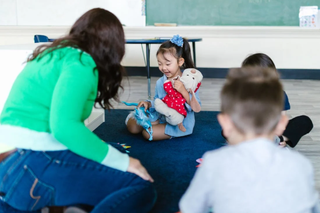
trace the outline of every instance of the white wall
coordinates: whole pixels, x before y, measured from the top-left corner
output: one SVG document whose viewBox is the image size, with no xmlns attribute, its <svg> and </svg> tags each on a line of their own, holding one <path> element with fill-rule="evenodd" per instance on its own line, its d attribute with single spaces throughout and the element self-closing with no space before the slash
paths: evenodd
<svg viewBox="0 0 320 213">
<path fill-rule="evenodd" d="M 196 46 L 197 64 L 198 67 L 210 67 L 223 68 L 236 67 L 240 66 L 244 58 L 253 53 L 260 52 L 268 54 L 274 61 L 278 68 L 309 69 L 320 69 L 320 30 L 304 29 L 297 27 L 241 27 L 201 26 L 190 26 L 188 27 L 154 27 L 132 28 L 125 28 L 127 38 L 143 38 L 166 37 L 170 37 L 175 34 L 179 34 L 184 37 L 198 37 L 203 38 L 203 42 L 197 42 Z M 141 48 L 131 45 L 127 45 L 127 53 L 123 64 L 129 66 L 142 66 L 144 62 L 140 58 L 138 54 Z M 152 45 L 151 52 L 151 66 L 157 66 L 155 54 L 159 45 Z"/>
<path fill-rule="evenodd" d="M 320 30 L 304 29 L 297 27 L 234 27 L 208 26 L 162 27 L 137 27 L 136 25 L 145 25 L 145 16 L 141 16 L 141 8 L 145 0 L 27 0 L 0 0 L 0 45 L 33 43 L 33 38 L 34 34 L 42 34 L 47 35 L 52 38 L 57 38 L 66 34 L 73 23 L 79 16 L 89 9 L 95 7 L 103 7 L 115 13 L 124 24 L 129 27 L 124 27 L 125 33 L 127 38 L 141 38 L 170 37 L 175 34 L 179 34 L 185 37 L 198 37 L 203 38 L 203 41 L 197 43 L 197 63 L 198 67 L 217 67 L 226 68 L 240 65 L 241 61 L 249 54 L 257 52 L 263 52 L 269 54 L 275 62 L 278 68 L 287 68 L 320 69 L 319 50 L 320 52 Z M 122 65 L 131 66 L 144 66 L 143 56 L 140 45 L 131 45 L 126 45 L 126 54 Z M 151 66 L 157 66 L 155 54 L 159 45 L 151 45 Z"/>
<path fill-rule="evenodd" d="M 258 52 L 262 52 L 268 54 L 274 61 L 278 68 L 309 69 L 320 69 L 320 30 L 302 29 L 298 27 L 213 27 L 215 26 L 206 27 L 202 26 L 196 27 L 124 27 L 126 38 L 142 38 L 169 37 L 175 34 L 179 34 L 184 37 L 199 37 L 204 39 L 196 44 L 197 62 L 197 67 L 209 67 L 226 68 L 239 66 L 244 58 L 250 54 Z M 70 27 L 43 27 L 39 26 L 35 27 L 27 26 L 0 26 L 0 45 L 33 43 L 33 38 L 34 34 L 45 34 L 52 38 L 57 38 L 67 33 Z M 144 66 L 143 53 L 142 55 L 141 45 L 135 44 L 126 44 L 126 56 L 123 61 L 123 65 L 128 66 Z M 155 54 L 159 45 L 151 45 L 151 66 L 157 66 Z M 143 46 L 144 51 L 146 46 Z"/>
<path fill-rule="evenodd" d="M 92 8 L 99 7 L 104 8 L 114 13 L 119 18 L 121 22 L 127 26 L 145 26 L 145 16 L 143 16 L 141 11 L 144 1 L 140 0 L 64 0 L 0 0 L 0 25 L 44 26 L 71 26 L 83 13 Z"/>
</svg>

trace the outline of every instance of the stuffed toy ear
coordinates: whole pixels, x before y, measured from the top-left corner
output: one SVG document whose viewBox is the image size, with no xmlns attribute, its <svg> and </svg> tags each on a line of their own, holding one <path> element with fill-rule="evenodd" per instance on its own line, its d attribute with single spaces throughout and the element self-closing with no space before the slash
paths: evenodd
<svg viewBox="0 0 320 213">
<path fill-rule="evenodd" d="M 197 85 L 197 86 L 194 92 L 196 92 L 199 88 L 201 86 L 201 82 L 200 81 Z"/>
</svg>

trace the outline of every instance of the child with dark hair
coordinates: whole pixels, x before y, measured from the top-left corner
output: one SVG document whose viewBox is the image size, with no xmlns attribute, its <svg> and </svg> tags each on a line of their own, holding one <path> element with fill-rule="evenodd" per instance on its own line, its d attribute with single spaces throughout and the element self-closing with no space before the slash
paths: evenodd
<svg viewBox="0 0 320 213">
<path fill-rule="evenodd" d="M 313 123 L 309 117 L 305 115 L 301 115 L 301 116 L 294 117 L 293 119 L 289 120 L 288 124 L 285 130 L 282 135 L 279 135 L 277 139 L 280 143 L 281 146 L 286 146 L 286 144 L 290 146 L 291 147 L 295 147 L 301 138 L 303 136 L 307 134 L 311 131 L 313 127 Z M 249 66 L 258 66 L 268 68 L 270 68 L 277 72 L 276 67 L 274 63 L 271 58 L 267 55 L 262 53 L 257 53 L 252 55 L 251 55 L 244 60 L 242 64 L 242 67 Z M 282 110 L 286 111 L 290 109 L 290 105 L 288 97 L 286 93 L 284 91 L 284 109 Z"/>
<path fill-rule="evenodd" d="M 195 119 L 194 112 L 198 112 L 201 110 L 200 103 L 201 105 L 200 99 L 198 94 L 198 90 L 194 93 L 186 90 L 183 84 L 180 80 L 174 80 L 173 89 L 180 93 L 182 97 L 187 101 L 184 105 L 187 112 L 187 114 L 183 121 L 183 126 L 185 127 L 185 131 L 181 131 L 178 126 L 174 126 L 167 123 L 164 116 L 157 113 L 154 108 L 154 101 L 155 99 L 163 99 L 167 94 L 164 88 L 165 81 L 174 79 L 178 76 L 181 76 L 184 69 L 189 68 L 195 68 L 191 56 L 190 47 L 187 39 L 183 38 L 176 34 L 172 39 L 161 44 L 157 52 L 157 57 L 159 69 L 164 75 L 156 82 L 155 93 L 154 100 L 152 100 L 142 101 L 138 104 L 138 108 L 143 107 L 150 110 L 151 114 L 149 118 L 153 117 L 152 130 L 153 130 L 152 137 L 153 140 L 161 140 L 184 136 L 192 134 L 195 123 Z M 150 137 L 149 133 L 138 124 L 132 112 L 130 113 L 126 120 L 126 124 L 129 131 L 134 134 L 142 133 L 145 139 L 149 139 Z"/>
<path fill-rule="evenodd" d="M 179 205 L 182 213 L 207 212 L 211 209 L 215 213 L 292 213 L 311 212 L 320 213 L 318 194 L 314 187 L 314 177 L 312 165 L 304 156 L 294 150 L 290 152 L 273 143 L 274 135 L 281 135 L 287 124 L 288 120 L 286 115 L 282 113 L 283 107 L 283 89 L 277 73 L 267 67 L 246 67 L 230 70 L 221 92 L 221 112 L 218 116 L 218 120 L 230 145 L 205 153 L 202 164 L 197 171 L 186 192 L 180 201 Z"/>
</svg>

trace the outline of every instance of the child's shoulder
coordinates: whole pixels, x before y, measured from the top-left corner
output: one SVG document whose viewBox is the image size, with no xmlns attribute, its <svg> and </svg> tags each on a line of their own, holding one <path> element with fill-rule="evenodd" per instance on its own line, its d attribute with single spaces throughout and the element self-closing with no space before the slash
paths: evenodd
<svg viewBox="0 0 320 213">
<path fill-rule="evenodd" d="M 286 159 L 285 165 L 290 166 L 290 164 L 297 169 L 303 169 L 312 170 L 312 165 L 309 159 L 297 151 L 290 148 L 282 148 L 281 151 L 284 159 Z"/>
<path fill-rule="evenodd" d="M 167 79 L 165 75 L 164 75 L 158 79 L 156 83 L 158 85 L 159 84 L 163 84 Z"/>
<path fill-rule="evenodd" d="M 206 161 L 215 162 L 220 162 L 224 160 L 222 159 L 228 158 L 230 157 L 230 153 L 231 155 L 234 151 L 234 147 L 229 145 L 227 145 L 225 146 L 215 150 L 208 151 L 203 155 L 203 159 L 206 159 Z"/>
<path fill-rule="evenodd" d="M 210 163 L 221 162 L 233 164 L 234 162 L 239 160 L 243 158 L 250 158 L 247 156 L 251 156 L 251 158 L 258 158 L 260 155 L 245 155 L 245 153 L 260 153 L 261 151 L 265 151 L 269 153 L 275 157 L 277 156 L 284 161 L 286 161 L 282 163 L 296 165 L 301 168 L 306 167 L 305 169 L 312 169 L 311 162 L 304 156 L 298 152 L 292 149 L 286 148 L 281 148 L 271 142 L 273 141 L 256 140 L 252 140 L 254 141 L 244 142 L 237 145 L 227 145 L 216 150 L 208 151 L 204 154 L 203 159 L 210 162 Z"/>
</svg>

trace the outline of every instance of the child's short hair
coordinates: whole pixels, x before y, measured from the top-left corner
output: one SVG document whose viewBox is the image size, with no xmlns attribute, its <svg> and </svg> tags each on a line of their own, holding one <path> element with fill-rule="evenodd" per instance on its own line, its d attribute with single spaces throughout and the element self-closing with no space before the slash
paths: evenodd
<svg viewBox="0 0 320 213">
<path fill-rule="evenodd" d="M 276 126 L 280 118 L 283 107 L 283 94 L 282 85 L 279 80 L 279 74 L 274 70 L 270 70 L 270 68 L 265 68 L 257 66 L 248 66 L 246 67 L 230 69 L 225 83 L 221 92 L 221 112 L 229 115 L 236 128 L 243 133 L 266 134 L 272 132 Z"/>
</svg>

